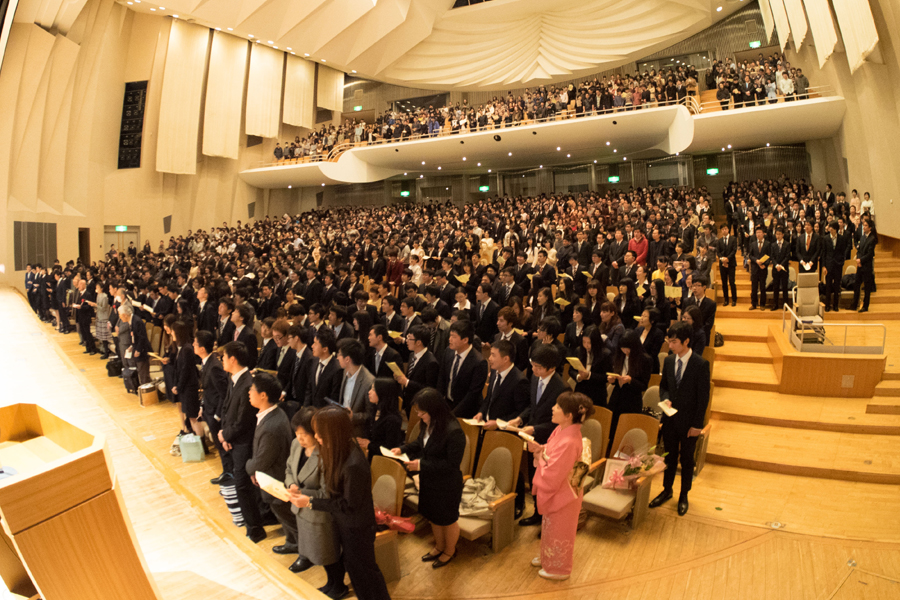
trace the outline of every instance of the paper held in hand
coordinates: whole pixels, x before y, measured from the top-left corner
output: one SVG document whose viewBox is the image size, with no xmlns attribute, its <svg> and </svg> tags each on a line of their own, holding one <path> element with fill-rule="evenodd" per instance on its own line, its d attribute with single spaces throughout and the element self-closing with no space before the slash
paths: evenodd
<svg viewBox="0 0 900 600">
<path fill-rule="evenodd" d="M 388 331 L 390 337 L 393 339 L 397 339 L 402 337 L 403 333 L 399 331 L 392 331 Z"/>
<path fill-rule="evenodd" d="M 403 375 L 402 369 L 394 362 L 388 362 L 387 365 L 390 369 L 395 375 Z"/>
<path fill-rule="evenodd" d="M 466 274 L 461 274 L 456 276 L 456 278 L 460 283 L 464 285 L 469 281 L 470 277 L 470 275 Z"/>
<path fill-rule="evenodd" d="M 393 454 L 390 449 L 380 445 L 380 450 L 383 456 L 403 462 L 410 462 L 409 456 L 404 453 L 399 455 Z"/>
<path fill-rule="evenodd" d="M 528 442 L 534 442 L 536 439 L 532 436 L 528 434 L 523 431 L 518 431 L 518 435 L 523 439 Z"/>
<path fill-rule="evenodd" d="M 568 357 L 566 359 L 574 370 L 578 372 L 585 371 L 586 369 L 583 364 L 578 358 L 574 357 Z"/>
<path fill-rule="evenodd" d="M 480 427 L 482 427 L 486 425 L 486 421 L 480 421 L 473 419 L 462 419 L 463 422 L 470 425 Z"/>
<path fill-rule="evenodd" d="M 682 288 L 678 286 L 665 286 L 665 294 L 666 298 L 682 298 Z"/>
<path fill-rule="evenodd" d="M 678 411 L 668 405 L 667 401 L 663 400 L 658 403 L 659 408 L 669 417 L 674 416 Z"/>
<path fill-rule="evenodd" d="M 256 480 L 260 488 L 275 497 L 285 502 L 290 502 L 290 496 L 283 483 L 275 479 L 263 472 L 257 471 L 255 474 Z"/>
</svg>

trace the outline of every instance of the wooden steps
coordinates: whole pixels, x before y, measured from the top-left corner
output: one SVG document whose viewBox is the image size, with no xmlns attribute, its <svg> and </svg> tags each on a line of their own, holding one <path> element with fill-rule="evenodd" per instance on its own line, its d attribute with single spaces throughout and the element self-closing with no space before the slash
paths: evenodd
<svg viewBox="0 0 900 600">
<path fill-rule="evenodd" d="M 764 364 L 773 364 L 773 358 L 766 342 L 748 342 L 732 341 L 716 349 L 716 364 L 723 362 L 734 362 Z"/>
<path fill-rule="evenodd" d="M 759 364 L 731 362 L 725 361 L 721 363 L 717 361 L 714 371 L 713 381 L 717 387 L 736 388 L 747 390 L 778 392 L 779 384 L 773 364 Z"/>
<path fill-rule="evenodd" d="M 883 380 L 876 386 L 874 396 L 877 397 L 887 397 L 900 398 L 900 380 Z"/>
<path fill-rule="evenodd" d="M 725 341 L 725 345 L 715 350 L 719 351 L 727 347 L 732 342 L 766 342 L 768 335 L 768 323 L 781 325 L 780 314 L 777 321 L 775 319 L 775 313 L 769 313 L 772 320 L 766 323 L 761 323 L 754 321 L 743 321 L 736 319 L 721 319 L 718 317 L 732 307 L 725 308 L 720 306 L 717 311 L 716 324 L 716 332 L 721 333 Z"/>
<path fill-rule="evenodd" d="M 713 396 L 712 417 L 718 421 L 731 421 L 776 427 L 850 433 L 900 435 L 900 416 L 869 413 L 870 399 L 833 397 L 801 396 L 731 388 L 721 388 L 717 386 Z"/>
<path fill-rule="evenodd" d="M 900 415 L 900 398 L 894 397 L 875 397 L 869 400 L 865 411 L 869 414 L 886 415 Z"/>
<path fill-rule="evenodd" d="M 776 427 L 722 420 L 717 420 L 709 444 L 706 462 L 740 468 L 826 479 L 900 485 L 900 458 L 896 455 L 897 436 L 847 433 Z"/>
</svg>

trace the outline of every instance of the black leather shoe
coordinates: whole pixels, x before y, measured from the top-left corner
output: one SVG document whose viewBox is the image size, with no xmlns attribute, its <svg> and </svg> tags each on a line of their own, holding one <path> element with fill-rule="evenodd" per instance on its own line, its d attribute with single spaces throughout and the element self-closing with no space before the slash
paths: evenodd
<svg viewBox="0 0 900 600">
<path fill-rule="evenodd" d="M 447 566 L 455 557 L 456 553 L 450 556 L 446 561 L 441 561 L 441 557 L 449 555 L 442 553 L 440 557 L 432 563 L 432 569 L 438 569 Z"/>
<path fill-rule="evenodd" d="M 733 300 L 731 304 L 732 306 L 736 306 L 736 300 Z"/>
<path fill-rule="evenodd" d="M 677 510 L 679 516 L 683 516 L 687 513 L 689 508 L 689 504 L 687 498 L 679 499 Z"/>
<path fill-rule="evenodd" d="M 649 508 L 656 508 L 660 506 L 671 499 L 674 496 L 670 490 L 663 490 L 660 494 L 653 499 L 649 504 Z"/>
<path fill-rule="evenodd" d="M 832 309 L 830 307 L 826 306 L 825 308 L 825 312 L 831 312 Z"/>
<path fill-rule="evenodd" d="M 263 540 L 267 537 L 266 531 L 261 527 L 248 527 L 246 536 L 255 543 L 258 543 Z"/>
<path fill-rule="evenodd" d="M 757 309 L 757 307 L 756 306 L 752 306 L 748 309 L 752 311 Z"/>
<path fill-rule="evenodd" d="M 867 308 L 862 308 L 858 310 L 858 313 L 863 313 L 868 312 L 869 309 Z"/>
<path fill-rule="evenodd" d="M 233 481 L 233 476 L 228 473 L 223 473 L 219 476 L 210 480 L 210 483 L 214 485 L 230 485 Z"/>
<path fill-rule="evenodd" d="M 313 563 L 306 558 L 301 556 L 293 563 L 289 566 L 289 570 L 293 573 L 300 573 L 305 571 L 314 566 Z"/>
<path fill-rule="evenodd" d="M 294 554 L 298 553 L 298 548 L 296 544 L 286 544 L 282 545 L 274 546 L 272 549 L 274 553 L 283 555 L 288 554 Z"/>
<path fill-rule="evenodd" d="M 349 595 L 349 588 L 345 585 L 341 585 L 340 587 L 330 590 L 327 595 L 331 600 L 340 600 L 344 598 Z"/>
<path fill-rule="evenodd" d="M 542 516 L 538 513 L 534 513 L 532 516 L 519 520 L 518 524 L 521 526 L 531 526 L 540 525 L 542 522 Z"/>
<path fill-rule="evenodd" d="M 833 310 L 835 312 L 839 312 L 839 308 L 838 307 L 834 307 Z"/>
<path fill-rule="evenodd" d="M 522 516 L 524 512 L 524 507 L 516 507 L 514 511 L 514 519 L 517 520 L 522 517 Z"/>
</svg>

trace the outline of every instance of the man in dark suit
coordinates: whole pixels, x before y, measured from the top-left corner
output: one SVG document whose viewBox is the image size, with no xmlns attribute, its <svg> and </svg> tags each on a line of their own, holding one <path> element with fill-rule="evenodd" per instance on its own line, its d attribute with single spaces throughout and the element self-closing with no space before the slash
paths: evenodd
<svg viewBox="0 0 900 600">
<path fill-rule="evenodd" d="M 217 311 L 218 316 L 215 334 L 217 338 L 217 344 L 220 348 L 230 341 L 234 341 L 235 326 L 231 319 L 234 308 L 234 302 L 229 298 L 221 298 L 218 304 Z"/>
<path fill-rule="evenodd" d="M 586 238 L 585 231 L 579 230 L 576 234 L 576 241 L 573 247 L 578 261 L 578 265 L 586 265 L 590 263 L 592 249 Z"/>
<path fill-rule="evenodd" d="M 279 352 L 279 348 L 272 336 L 272 327 L 275 321 L 271 316 L 262 321 L 260 333 L 263 339 L 261 348 L 257 364 L 257 368 L 268 370 L 276 370 L 276 364 Z"/>
<path fill-rule="evenodd" d="M 506 267 L 500 273 L 499 277 L 501 285 L 494 297 L 495 301 L 500 307 L 504 307 L 508 305 L 509 301 L 512 297 L 518 297 L 524 299 L 525 290 L 515 282 L 515 268 L 511 267 Z"/>
<path fill-rule="evenodd" d="M 337 402 L 343 372 L 337 360 L 334 356 L 336 349 L 336 340 L 333 330 L 321 326 L 315 335 L 312 347 L 313 359 L 310 363 L 307 375 L 307 389 L 303 405 L 321 408 L 328 404 L 327 399 Z"/>
<path fill-rule="evenodd" d="M 335 334 L 336 340 L 346 339 L 355 337 L 355 332 L 353 324 L 346 321 L 347 313 L 341 306 L 332 306 L 329 312 L 329 323 Z"/>
<path fill-rule="evenodd" d="M 402 319 L 402 327 L 400 330 L 404 337 L 394 339 L 386 340 L 392 343 L 399 353 L 402 361 L 405 362 L 409 359 L 409 352 L 405 337 L 412 328 L 423 324 L 422 320 L 416 313 L 417 299 L 406 297 L 400 302 L 400 311 Z"/>
<path fill-rule="evenodd" d="M 548 255 L 546 250 L 542 249 L 538 251 L 537 264 L 532 268 L 533 276 L 531 280 L 531 292 L 536 295 L 539 290 L 545 287 L 550 287 L 556 283 L 557 277 L 557 270 L 547 262 Z"/>
<path fill-rule="evenodd" d="M 292 368 L 295 361 L 295 352 L 290 346 L 288 338 L 289 325 L 286 320 L 280 319 L 274 323 L 271 329 L 272 337 L 276 347 L 276 352 L 273 370 L 276 370 L 276 376 L 283 390 L 282 396 L 286 396 L 286 392 L 291 385 L 291 380 Z M 288 416 L 292 416 L 291 412 Z"/>
<path fill-rule="evenodd" d="M 194 352 L 201 360 L 202 367 L 200 379 L 202 394 L 201 416 L 208 426 L 219 454 L 223 469 L 221 474 L 209 482 L 215 485 L 230 484 L 233 480 L 233 465 L 231 455 L 227 453 L 218 437 L 218 433 L 221 427 L 221 411 L 229 386 L 229 378 L 222 366 L 218 353 L 213 352 L 215 339 L 211 332 L 200 330 L 195 335 L 193 345 Z"/>
<path fill-rule="evenodd" d="M 860 313 L 868 311 L 870 296 L 875 284 L 874 275 L 874 254 L 877 238 L 872 229 L 871 221 L 867 218 L 863 218 L 861 226 L 862 231 L 857 249 L 857 256 L 856 260 L 857 268 L 852 309 L 856 310 L 859 305 L 860 289 L 864 284 L 865 292 L 862 308 L 858 309 Z"/>
<path fill-rule="evenodd" d="M 265 282 L 261 287 L 259 306 L 256 313 L 257 318 L 262 321 L 270 317 L 275 317 L 279 302 L 277 298 L 273 293 L 271 284 Z"/>
<path fill-rule="evenodd" d="M 247 304 L 240 304 L 231 314 L 231 321 L 234 326 L 233 341 L 242 342 L 247 350 L 248 356 L 248 362 L 246 366 L 251 369 L 255 369 L 258 361 L 257 339 L 253 327 L 253 313 Z"/>
<path fill-rule="evenodd" d="M 202 286 L 197 293 L 197 302 L 194 313 L 198 330 L 206 331 L 215 334 L 217 317 L 216 311 L 216 307 L 209 299 L 208 289 Z"/>
<path fill-rule="evenodd" d="M 382 310 L 383 314 L 380 321 L 389 331 L 401 331 L 403 327 L 403 318 L 398 312 L 400 305 L 399 300 L 393 296 L 385 296 L 382 300 Z"/>
<path fill-rule="evenodd" d="M 277 408 L 282 389 L 276 378 L 266 373 L 258 373 L 253 379 L 249 392 L 249 401 L 252 407 L 258 411 L 252 447 L 252 456 L 246 463 L 245 468 L 255 486 L 260 486 L 255 476 L 258 472 L 263 473 L 280 482 L 285 482 L 286 466 L 294 436 L 288 417 L 284 411 Z M 285 534 L 285 544 L 273 547 L 273 552 L 280 554 L 297 553 L 297 528 L 296 519 L 291 509 L 291 504 L 260 490 L 261 498 L 269 507 L 282 527 Z"/>
<path fill-rule="evenodd" d="M 805 233 L 798 238 L 797 242 L 796 250 L 799 263 L 798 268 L 800 273 L 816 272 L 818 269 L 818 262 L 820 255 L 820 249 L 819 236 L 813 232 L 813 225 L 811 221 L 807 221 L 805 228 Z"/>
<path fill-rule="evenodd" d="M 73 307 L 76 312 L 76 319 L 85 347 L 84 353 L 91 355 L 97 354 L 97 350 L 95 346 L 94 338 L 91 332 L 91 325 L 94 314 L 94 310 L 90 305 L 96 298 L 95 294 L 87 288 L 87 282 L 83 279 L 78 282 L 78 288 L 74 296 L 73 303 Z"/>
<path fill-rule="evenodd" d="M 373 246 L 371 250 L 370 257 L 368 264 L 368 275 L 371 282 L 376 284 L 380 284 L 386 275 L 386 263 L 383 258 L 381 258 L 378 250 Z"/>
<path fill-rule="evenodd" d="M 394 374 L 387 363 L 393 363 L 400 367 L 402 360 L 398 351 L 393 348 L 387 343 L 389 338 L 388 329 L 383 325 L 379 324 L 374 326 L 370 329 L 368 339 L 369 347 L 364 360 L 365 367 L 376 377 L 392 378 Z"/>
<path fill-rule="evenodd" d="M 442 360 L 437 389 L 448 398 L 448 402 L 456 417 L 471 418 L 477 411 L 482 398 L 482 390 L 487 379 L 488 365 L 483 356 L 480 348 L 473 348 L 474 329 L 470 321 L 461 320 L 451 324 L 448 340 L 448 348 L 445 352 Z"/>
<path fill-rule="evenodd" d="M 789 265 L 791 254 L 791 250 L 790 246 L 784 239 L 784 228 L 778 227 L 775 233 L 775 241 L 771 245 L 772 271 L 774 300 L 773 311 L 777 311 L 782 310 L 783 303 L 791 303 L 788 290 L 789 280 Z M 779 302 L 780 294 L 783 300 Z"/>
<path fill-rule="evenodd" d="M 636 253 L 632 250 L 627 250 L 623 258 L 623 263 L 619 270 L 619 276 L 617 281 L 621 281 L 626 278 L 631 279 L 633 283 L 636 279 L 637 264 L 635 261 Z"/>
<path fill-rule="evenodd" d="M 550 344 L 544 344 L 535 349 L 531 358 L 531 364 L 534 375 L 530 385 L 529 403 L 519 416 L 509 421 L 510 425 L 521 428 L 524 432 L 535 437 L 538 443 L 545 444 L 556 425 L 552 421 L 552 409 L 559 395 L 570 389 L 556 372 L 559 361 L 559 352 Z M 521 510 L 524 506 L 524 479 L 520 476 L 517 486 L 516 506 Z M 527 526 L 541 524 L 542 518 L 536 507 L 533 516 L 520 520 L 520 525 Z M 528 461 L 529 479 L 534 477 L 534 467 L 532 461 Z"/>
<path fill-rule="evenodd" d="M 152 351 L 151 345 L 147 336 L 145 324 L 141 320 L 133 311 L 131 303 L 122 305 L 119 309 L 119 319 L 130 326 L 131 340 L 130 348 L 132 351 L 132 359 L 135 363 L 138 374 L 140 384 L 150 383 L 149 370 L 149 362 L 150 358 L 148 353 Z"/>
<path fill-rule="evenodd" d="M 751 305 L 750 310 L 756 310 L 757 306 L 764 310 L 766 303 L 766 284 L 768 269 L 771 259 L 769 242 L 765 240 L 765 233 L 763 228 L 760 226 L 755 229 L 756 240 L 748 242 L 751 280 Z"/>
<path fill-rule="evenodd" d="M 309 305 L 321 303 L 324 287 L 317 277 L 317 272 L 314 264 L 310 263 L 307 267 L 306 272 L 306 280 L 304 294 L 303 292 L 304 302 Z"/>
<path fill-rule="evenodd" d="M 833 222 L 828 225 L 828 234 L 824 241 L 824 248 L 823 266 L 825 273 L 825 310 L 838 312 L 841 293 L 841 281 L 848 241 L 846 237 L 839 235 L 837 222 Z"/>
<path fill-rule="evenodd" d="M 523 251 L 516 252 L 516 263 L 510 267 L 514 270 L 514 282 L 522 289 L 525 294 L 529 292 L 531 282 L 528 275 L 533 273 L 531 266 L 527 264 L 527 254 Z"/>
<path fill-rule="evenodd" d="M 624 239 L 624 231 L 618 228 L 615 232 L 615 239 L 609 245 L 607 256 L 607 261 L 610 266 L 611 284 L 617 286 L 620 275 L 620 270 L 624 264 L 624 257 L 627 250 L 628 241 Z"/>
<path fill-rule="evenodd" d="M 491 342 L 491 345 L 501 340 L 509 341 L 513 345 L 515 350 L 514 357 L 514 364 L 524 373 L 528 370 L 529 362 L 528 356 L 529 352 L 529 348 L 528 343 L 524 336 L 514 331 L 514 325 L 516 322 L 515 310 L 510 307 L 504 307 L 498 312 L 497 319 L 498 333 Z"/>
<path fill-rule="evenodd" d="M 500 419 L 508 421 L 517 417 L 526 409 L 529 393 L 529 384 L 523 372 L 514 365 L 516 350 L 512 343 L 506 340 L 498 340 L 491 348 L 489 363 L 491 370 L 487 392 L 479 411 L 474 418 L 479 421 L 483 420 L 488 422 L 484 429 L 492 430 L 497 428 L 496 420 Z"/>
<path fill-rule="evenodd" d="M 497 318 L 500 308 L 498 304 L 491 299 L 491 294 L 492 290 L 490 284 L 479 284 L 475 291 L 476 302 L 470 309 L 475 329 L 475 333 L 478 338 L 482 340 L 492 340 L 498 331 L 497 322 Z"/>
<path fill-rule="evenodd" d="M 291 325 L 287 331 L 287 342 L 294 354 L 290 366 L 289 384 L 284 387 L 284 402 L 294 401 L 301 406 L 308 405 L 305 401 L 308 385 L 308 379 L 311 368 L 311 364 L 314 360 L 311 347 L 308 343 L 310 334 L 308 328 L 297 325 Z"/>
<path fill-rule="evenodd" d="M 223 358 L 223 366 L 226 372 L 231 375 L 229 388 L 220 413 L 221 419 L 221 429 L 218 434 L 219 440 L 226 452 L 230 452 L 233 463 L 235 491 L 247 529 L 246 534 L 255 544 L 266 537 L 259 509 L 260 495 L 247 470 L 247 464 L 252 455 L 255 430 L 257 409 L 250 404 L 249 395 L 253 379 L 248 367 L 249 354 L 243 342 L 236 341 L 227 343 L 224 347 Z"/>
<path fill-rule="evenodd" d="M 448 281 L 449 274 L 446 270 L 442 269 L 435 272 L 435 281 L 438 291 L 437 295 L 441 301 L 451 307 L 455 302 L 455 297 L 457 288 Z"/>
<path fill-rule="evenodd" d="M 678 231 L 678 235 L 679 241 L 681 241 L 683 245 L 685 253 L 691 253 L 694 246 L 695 230 L 694 226 L 689 224 L 688 218 L 685 216 L 681 216 L 681 226 Z"/>
<path fill-rule="evenodd" d="M 426 387 L 436 388 L 440 372 L 440 364 L 433 354 L 428 350 L 427 345 L 430 335 L 430 329 L 423 325 L 417 325 L 407 332 L 406 340 L 409 356 L 406 375 L 395 374 L 394 378 L 403 388 L 403 408 L 408 414 L 414 397 L 417 392 Z"/>
<path fill-rule="evenodd" d="M 677 513 L 682 516 L 688 511 L 688 493 L 691 489 L 694 467 L 694 456 L 697 440 L 703 429 L 710 391 L 710 365 L 702 356 L 692 352 L 688 344 L 692 334 L 691 326 L 683 322 L 677 322 L 667 331 L 669 347 L 672 353 L 665 359 L 660 386 L 660 398 L 678 412 L 672 416 L 662 416 L 662 436 L 667 453 L 662 492 L 650 502 L 650 508 L 658 507 L 673 497 L 673 486 L 679 462 L 681 466 L 682 479 Z"/>
<path fill-rule="evenodd" d="M 720 227 L 721 236 L 716 243 L 716 253 L 719 263 L 719 267 L 720 279 L 722 283 L 724 306 L 727 306 L 729 302 L 729 287 L 731 294 L 731 304 L 735 307 L 737 298 L 735 277 L 736 269 L 736 262 L 737 240 L 729 231 L 729 226 L 726 224 Z"/>
<path fill-rule="evenodd" d="M 711 339 L 712 330 L 714 326 L 717 307 L 716 303 L 712 300 L 706 297 L 706 291 L 710 282 L 706 278 L 698 274 L 697 276 L 692 278 L 692 282 L 691 295 L 686 298 L 683 303 L 683 310 L 685 310 L 690 306 L 697 306 L 700 311 L 702 316 L 708 345 L 712 346 L 715 340 Z"/>
<path fill-rule="evenodd" d="M 437 285 L 427 286 L 424 294 L 426 299 L 426 307 L 422 309 L 424 319 L 424 311 L 430 308 L 436 311 L 436 313 L 445 319 L 449 319 L 451 312 L 450 306 L 444 300 L 440 299 L 440 291 Z"/>
<path fill-rule="evenodd" d="M 323 276 L 323 290 L 321 299 L 321 303 L 327 308 L 330 308 L 334 302 L 336 294 L 340 290 L 335 284 L 335 275 L 331 272 L 326 272 Z"/>
</svg>

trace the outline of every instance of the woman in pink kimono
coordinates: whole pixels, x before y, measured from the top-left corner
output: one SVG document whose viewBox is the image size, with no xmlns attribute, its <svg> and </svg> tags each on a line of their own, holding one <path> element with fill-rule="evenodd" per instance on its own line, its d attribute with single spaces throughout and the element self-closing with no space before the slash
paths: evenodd
<svg viewBox="0 0 900 600">
<path fill-rule="evenodd" d="M 559 396 L 552 410 L 552 422 L 557 425 L 545 446 L 529 441 L 529 449 L 534 455 L 536 471 L 532 487 L 538 510 L 542 516 L 541 555 L 532 560 L 532 566 L 541 567 L 539 575 L 545 579 L 566 580 L 572 572 L 574 546 L 579 514 L 582 505 L 583 491 L 572 487 L 569 481 L 570 474 L 582 455 L 581 424 L 594 413 L 593 403 L 584 393 L 566 392 Z"/>
</svg>

